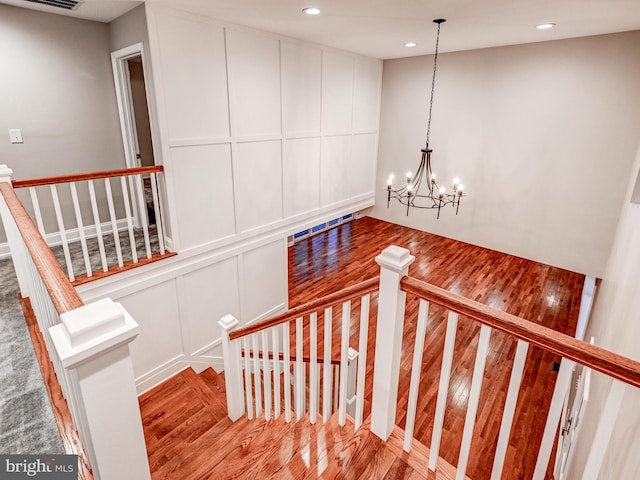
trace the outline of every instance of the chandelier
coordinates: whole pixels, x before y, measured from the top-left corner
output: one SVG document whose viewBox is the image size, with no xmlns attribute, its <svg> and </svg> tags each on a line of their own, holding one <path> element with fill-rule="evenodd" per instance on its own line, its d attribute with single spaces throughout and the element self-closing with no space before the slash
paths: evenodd
<svg viewBox="0 0 640 480">
<path fill-rule="evenodd" d="M 406 205 L 406 212 L 408 217 L 410 208 L 437 209 L 437 218 L 439 219 L 441 209 L 448 205 L 452 205 L 455 209 L 457 216 L 464 188 L 458 177 L 454 178 L 452 186 L 448 188 L 442 185 L 437 181 L 436 174 L 432 172 L 431 159 L 432 151 L 429 147 L 430 130 L 438 54 L 438 49 L 441 23 L 445 23 L 446 19 L 436 19 L 432 21 L 437 24 L 437 32 L 429 108 L 425 148 L 421 150 L 421 159 L 415 175 L 410 172 L 406 173 L 406 183 L 398 187 L 394 186 L 394 176 L 392 172 L 387 181 L 387 208 L 389 208 L 392 198 L 398 200 L 401 204 Z"/>
</svg>

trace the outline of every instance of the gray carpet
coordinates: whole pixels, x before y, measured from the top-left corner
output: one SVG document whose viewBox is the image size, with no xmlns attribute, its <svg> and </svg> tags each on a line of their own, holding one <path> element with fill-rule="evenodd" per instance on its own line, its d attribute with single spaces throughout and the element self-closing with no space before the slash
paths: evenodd
<svg viewBox="0 0 640 480">
<path fill-rule="evenodd" d="M 19 289 L 13 266 L 12 259 L 0 259 L 0 448 L 0 454 L 62 454 L 64 451 L 51 406 L 18 297 Z M 69 246 L 74 272 L 76 277 L 86 272 L 80 242 L 74 242 Z M 88 239 L 87 244 L 93 272 L 102 269 L 97 239 Z M 113 235 L 105 235 L 105 247 L 108 266 L 118 265 Z M 121 232 L 120 237 L 124 262 L 132 260 L 128 232 Z M 145 257 L 144 236 L 140 229 L 135 230 L 136 249 L 140 258 Z M 159 251 L 155 226 L 150 226 L 149 231 L 152 254 Z M 66 272 L 63 250 L 60 245 L 52 248 L 64 271 Z"/>
<path fill-rule="evenodd" d="M 0 260 L 0 396 L 0 454 L 64 454 L 64 449 L 54 417 L 51 405 L 19 301 L 19 289 L 11 258 Z"/>
</svg>

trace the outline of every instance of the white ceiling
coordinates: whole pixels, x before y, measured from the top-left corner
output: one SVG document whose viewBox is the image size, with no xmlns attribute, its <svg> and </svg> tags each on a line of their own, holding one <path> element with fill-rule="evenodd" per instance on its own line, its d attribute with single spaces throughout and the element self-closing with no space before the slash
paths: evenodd
<svg viewBox="0 0 640 480">
<path fill-rule="evenodd" d="M 218 19 L 308 41 L 385 59 L 433 53 L 435 41 L 435 25 L 431 22 L 435 18 L 446 18 L 447 22 L 442 26 L 440 48 L 442 52 L 535 42 L 640 29 L 640 0 L 147 0 L 153 3 L 166 4 L 195 11 Z M 140 3 L 122 0 L 85 0 L 72 15 L 93 20 L 108 22 Z M 57 12 L 62 10 L 39 6 L 23 0 L 0 0 L 0 2 Z M 323 12 L 317 16 L 303 15 L 302 8 L 315 5 Z M 558 24 L 555 28 L 543 31 L 535 30 L 535 24 L 550 22 Z M 410 49 L 402 45 L 410 40 L 419 45 Z"/>
</svg>

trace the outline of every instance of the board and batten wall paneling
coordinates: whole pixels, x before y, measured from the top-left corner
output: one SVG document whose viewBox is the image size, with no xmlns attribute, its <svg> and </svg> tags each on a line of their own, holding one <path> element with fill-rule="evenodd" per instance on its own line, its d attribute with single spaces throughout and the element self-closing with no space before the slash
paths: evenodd
<svg viewBox="0 0 640 480">
<path fill-rule="evenodd" d="M 176 285 L 176 280 L 169 280 L 151 288 L 138 291 L 114 300 L 121 303 L 138 324 L 140 328 L 138 337 L 131 344 L 131 353 L 134 370 L 134 374 L 137 379 L 150 374 L 175 361 L 176 357 L 184 356 Z"/>
<path fill-rule="evenodd" d="M 353 99 L 354 57 L 346 53 L 324 50 L 322 58 L 322 130 L 327 132 L 349 131 L 352 127 Z"/>
<path fill-rule="evenodd" d="M 157 40 L 162 60 L 158 74 L 161 76 L 165 94 L 162 99 L 167 112 L 165 119 L 170 140 L 183 139 L 229 137 L 229 122 L 224 31 L 221 27 L 176 15 L 157 15 Z"/>
<path fill-rule="evenodd" d="M 241 308 L 242 312 L 243 324 L 263 319 L 286 308 L 288 295 L 287 288 L 287 270 L 286 239 L 272 242 L 243 253 L 240 257 L 241 292 L 242 302 Z"/>
<path fill-rule="evenodd" d="M 353 111 L 353 119 L 352 128 L 355 130 L 361 130 L 369 132 L 377 132 L 379 115 L 380 94 L 382 74 L 382 66 L 379 61 L 361 57 L 355 57 L 354 72 Z"/>
<path fill-rule="evenodd" d="M 230 314 L 242 321 L 240 311 L 238 267 L 237 257 L 230 258 L 194 271 L 184 275 L 184 299 L 183 303 L 184 317 L 183 328 L 188 345 L 187 350 L 191 355 L 217 341 L 221 335 L 220 328 L 218 322 L 223 316 Z"/>
<path fill-rule="evenodd" d="M 284 201 L 284 215 L 289 217 L 318 209 L 320 204 L 320 137 L 308 138 L 290 139 L 286 141 L 283 161 L 284 179 L 283 191 Z"/>
<path fill-rule="evenodd" d="M 277 135 L 281 134 L 280 61 L 279 40 L 254 32 L 226 29 L 227 54 L 232 132 L 233 137 L 269 135 Z"/>
<path fill-rule="evenodd" d="M 282 187 L 282 155 L 281 140 L 261 141 L 235 144 L 233 150 L 234 187 L 237 217 L 237 227 L 239 232 L 246 231 L 281 220 L 283 216 L 282 211 L 283 192 Z"/>
<path fill-rule="evenodd" d="M 321 126 L 321 88 L 322 50 L 318 47 L 313 47 L 281 41 L 282 96 L 283 133 L 286 135 L 304 133 L 319 133 Z"/>
<path fill-rule="evenodd" d="M 176 200 L 177 221 L 183 248 L 193 247 L 218 239 L 227 237 L 235 233 L 235 217 L 233 201 L 233 180 L 230 145 L 226 144 L 208 145 L 171 148 L 172 178 Z M 194 181 L 199 178 L 206 181 Z"/>
<path fill-rule="evenodd" d="M 351 153 L 351 147 L 352 135 L 337 135 L 335 136 L 327 136 L 322 139 L 321 158 L 321 181 L 320 200 L 323 207 L 336 203 L 349 197 L 349 190 L 347 176 Z"/>
<path fill-rule="evenodd" d="M 346 177 L 348 185 L 348 191 L 351 198 L 373 192 L 374 187 L 375 177 L 375 158 L 377 154 L 377 139 L 375 134 L 357 134 L 352 137 L 351 157 L 347 167 Z"/>
</svg>

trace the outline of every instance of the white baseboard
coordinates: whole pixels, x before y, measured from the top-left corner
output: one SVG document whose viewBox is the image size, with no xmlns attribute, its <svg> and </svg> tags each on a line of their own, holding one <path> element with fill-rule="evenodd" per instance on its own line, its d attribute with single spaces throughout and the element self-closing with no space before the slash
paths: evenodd
<svg viewBox="0 0 640 480">
<path fill-rule="evenodd" d="M 45 241 L 50 247 L 60 245 L 62 244 L 62 238 L 60 232 L 53 232 L 45 235 Z M 80 241 L 80 230 L 77 228 L 73 228 L 65 231 L 68 242 Z M 94 224 L 88 226 L 84 226 L 83 230 L 86 238 L 93 238 L 97 237 L 97 230 Z M 5 242 L 0 244 L 0 259 L 9 257 L 11 253 L 8 243 Z M 103 234 L 108 234 L 112 233 L 112 226 L 111 222 L 105 222 L 100 225 Z M 126 219 L 119 219 L 116 223 L 119 232 L 127 229 L 127 223 Z"/>
<path fill-rule="evenodd" d="M 135 379 L 137 394 L 141 395 L 146 392 L 187 368 L 191 367 L 190 363 L 184 354 L 181 354 Z"/>
</svg>

